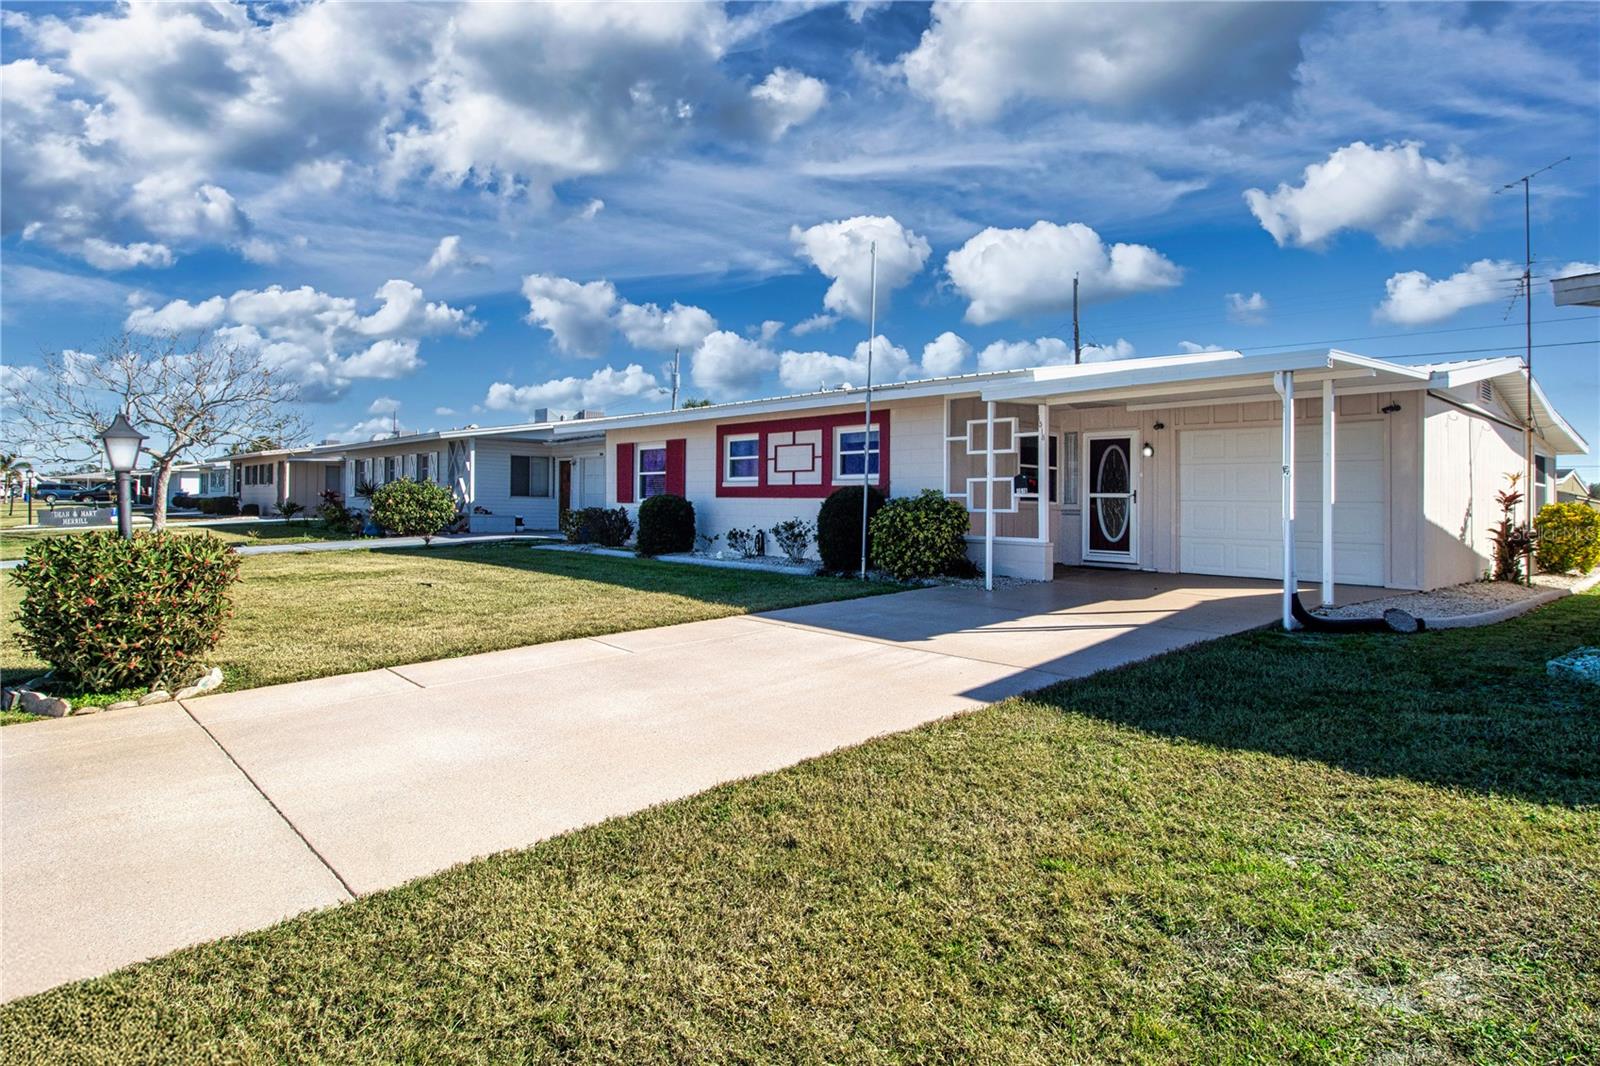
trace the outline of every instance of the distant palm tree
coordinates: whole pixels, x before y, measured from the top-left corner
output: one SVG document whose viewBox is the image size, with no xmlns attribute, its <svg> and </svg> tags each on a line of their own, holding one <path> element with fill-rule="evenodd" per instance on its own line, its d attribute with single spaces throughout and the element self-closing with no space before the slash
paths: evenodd
<svg viewBox="0 0 1600 1066">
<path fill-rule="evenodd" d="M 10 453 L 0 453 L 0 473 L 8 499 L 8 515 L 14 514 L 16 500 L 22 481 L 22 465 L 18 461 L 20 456 Z"/>
</svg>

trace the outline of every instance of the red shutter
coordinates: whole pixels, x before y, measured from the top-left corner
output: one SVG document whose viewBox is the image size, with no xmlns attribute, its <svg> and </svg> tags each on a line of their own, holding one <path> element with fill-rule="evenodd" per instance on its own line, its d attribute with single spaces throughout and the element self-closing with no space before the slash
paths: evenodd
<svg viewBox="0 0 1600 1066">
<path fill-rule="evenodd" d="M 668 439 L 666 446 L 665 488 L 667 493 L 681 496 L 685 496 L 686 478 L 685 461 L 686 439 Z"/>
<path fill-rule="evenodd" d="M 629 444 L 618 444 L 616 452 L 616 498 L 618 503 L 632 503 L 635 497 L 634 474 L 634 461 L 635 445 Z"/>
</svg>

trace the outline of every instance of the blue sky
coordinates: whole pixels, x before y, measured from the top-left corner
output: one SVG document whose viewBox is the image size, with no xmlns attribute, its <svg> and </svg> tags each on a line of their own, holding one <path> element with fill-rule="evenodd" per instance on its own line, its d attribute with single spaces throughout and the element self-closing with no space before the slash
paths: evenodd
<svg viewBox="0 0 1600 1066">
<path fill-rule="evenodd" d="M 516 421 L 536 407 L 662 408 L 672 346 L 683 348 L 684 394 L 728 400 L 860 379 L 867 241 L 880 247 L 879 376 L 955 372 L 1060 359 L 1070 343 L 1070 277 L 1082 277 L 1084 334 L 1095 358 L 1158 355 L 1200 346 L 1266 350 L 1324 345 L 1421 360 L 1521 353 L 1522 198 L 1498 186 L 1565 155 L 1534 187 L 1536 374 L 1588 440 L 1600 443 L 1600 313 L 1553 307 L 1546 278 L 1600 256 L 1600 10 L 1593 5 L 910 5 L 396 6 L 128 7 L 5 4 L 0 341 L 9 382 L 45 349 L 92 351 L 117 331 L 211 330 L 223 342 L 253 347 L 301 380 L 313 436 L 365 437 L 397 419 L 410 430 Z M 1600 479 L 1600 458 L 1575 460 Z"/>
</svg>

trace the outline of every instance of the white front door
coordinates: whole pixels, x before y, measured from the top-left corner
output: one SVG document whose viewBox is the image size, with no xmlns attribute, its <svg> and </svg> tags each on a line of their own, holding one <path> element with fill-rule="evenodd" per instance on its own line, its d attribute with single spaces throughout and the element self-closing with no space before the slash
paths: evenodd
<svg viewBox="0 0 1600 1066">
<path fill-rule="evenodd" d="M 1138 565 L 1138 435 L 1128 431 L 1089 433 L 1084 435 L 1082 468 L 1085 481 L 1083 524 L 1083 558 L 1085 562 Z"/>
</svg>

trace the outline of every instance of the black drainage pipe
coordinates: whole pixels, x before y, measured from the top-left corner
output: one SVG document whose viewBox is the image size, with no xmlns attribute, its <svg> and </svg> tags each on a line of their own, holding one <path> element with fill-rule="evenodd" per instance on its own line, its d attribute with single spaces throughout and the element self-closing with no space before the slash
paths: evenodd
<svg viewBox="0 0 1600 1066">
<path fill-rule="evenodd" d="M 1415 633 L 1424 631 L 1426 626 L 1425 620 L 1397 608 L 1386 609 L 1379 618 L 1334 619 L 1314 615 L 1305 608 L 1297 591 L 1291 601 L 1292 616 L 1306 631 L 1343 633 L 1356 632 L 1382 632 Z"/>
</svg>

